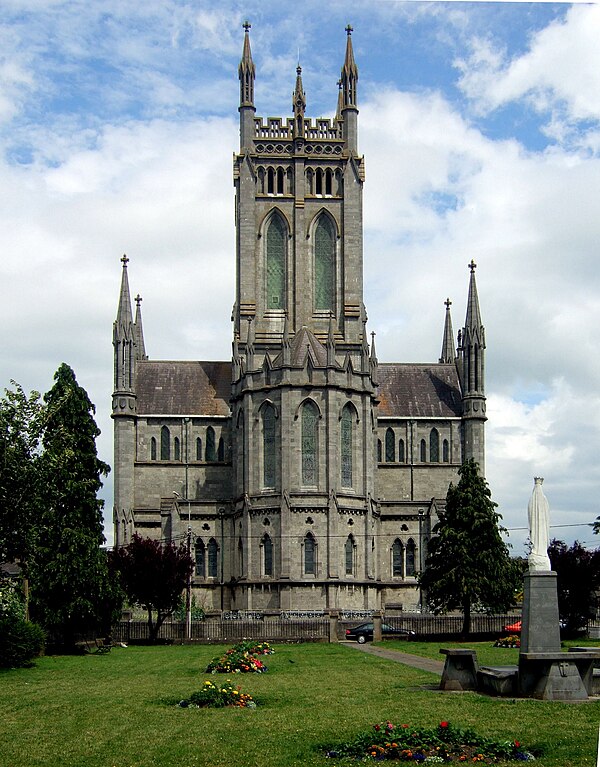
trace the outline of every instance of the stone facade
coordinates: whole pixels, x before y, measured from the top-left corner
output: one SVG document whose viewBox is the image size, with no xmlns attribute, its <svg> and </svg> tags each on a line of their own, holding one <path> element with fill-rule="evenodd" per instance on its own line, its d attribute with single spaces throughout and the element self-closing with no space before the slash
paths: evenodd
<svg viewBox="0 0 600 767">
<path fill-rule="evenodd" d="M 124 546 L 135 532 L 165 540 L 184 541 L 189 533 L 197 565 L 193 581 L 196 603 L 212 610 L 416 609 L 420 598 L 416 580 L 438 509 L 462 461 L 473 456 L 484 468 L 484 336 L 472 263 L 465 324 L 455 349 L 448 300 L 440 361 L 429 364 L 379 363 L 373 335 L 369 344 L 363 300 L 362 207 L 364 160 L 358 153 L 357 71 L 349 28 L 334 119 L 305 118 L 306 99 L 298 66 L 290 119 L 255 117 L 254 70 L 247 25 L 240 68 L 240 148 L 234 159 L 237 281 L 233 318 L 233 354 L 230 362 L 153 362 L 146 356 L 140 306 L 132 313 L 126 256 L 114 333 L 115 544 Z"/>
</svg>

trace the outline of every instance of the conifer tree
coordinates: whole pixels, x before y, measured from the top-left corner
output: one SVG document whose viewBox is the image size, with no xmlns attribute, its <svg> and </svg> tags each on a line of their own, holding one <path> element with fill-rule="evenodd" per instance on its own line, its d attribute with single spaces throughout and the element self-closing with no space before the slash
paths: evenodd
<svg viewBox="0 0 600 767">
<path fill-rule="evenodd" d="M 44 493 L 35 529 L 35 550 L 29 570 L 31 581 L 31 613 L 58 641 L 69 644 L 80 634 L 98 630 L 103 616 L 115 606 L 116 593 L 109 579 L 106 554 L 100 547 L 104 542 L 102 519 L 103 501 L 96 496 L 102 485 L 101 477 L 106 476 L 111 469 L 97 457 L 96 439 L 100 432 L 93 417 L 95 409 L 84 389 L 79 385 L 71 368 L 63 362 L 54 376 L 54 386 L 44 397 L 46 410 L 38 481 Z"/>
<path fill-rule="evenodd" d="M 518 582 L 518 570 L 510 556 L 507 544 L 503 540 L 500 533 L 506 530 L 499 523 L 501 516 L 496 510 L 497 504 L 491 500 L 491 493 L 485 479 L 480 476 L 477 463 L 471 458 L 459 468 L 460 480 L 455 487 L 452 483 L 448 490 L 445 508 L 439 511 L 439 520 L 432 530 L 434 536 L 429 543 L 424 572 L 420 576 L 420 586 L 425 590 L 428 606 L 437 613 L 459 610 L 463 613 L 462 635 L 467 637 L 470 632 L 472 607 L 492 612 L 505 611 L 511 605 Z"/>
</svg>

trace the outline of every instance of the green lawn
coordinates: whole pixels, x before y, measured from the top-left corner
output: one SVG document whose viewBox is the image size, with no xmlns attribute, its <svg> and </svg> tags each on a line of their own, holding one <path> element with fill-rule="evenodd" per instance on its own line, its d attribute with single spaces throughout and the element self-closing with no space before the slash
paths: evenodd
<svg viewBox="0 0 600 767">
<path fill-rule="evenodd" d="M 78 657 L 48 657 L 40 659 L 35 668 L 0 673 L 0 767 L 192 767 L 196 765 L 248 767 L 335 766 L 338 760 L 325 758 L 317 746 L 351 738 L 374 723 L 385 720 L 431 727 L 444 719 L 494 737 L 517 739 L 525 744 L 544 747 L 546 754 L 535 763 L 542 767 L 594 766 L 600 707 L 596 702 L 579 705 L 492 699 L 472 693 L 440 693 L 435 689 L 437 676 L 359 652 L 345 645 L 276 645 L 276 654 L 265 659 L 270 669 L 266 675 L 235 675 L 235 680 L 260 703 L 256 710 L 238 709 L 204 710 L 179 708 L 168 703 L 200 688 L 205 680 L 204 667 L 223 648 L 200 646 L 113 649 L 109 654 Z M 403 643 L 400 649 L 425 654 L 422 644 Z M 439 645 L 430 645 L 429 656 L 438 657 Z"/>
</svg>

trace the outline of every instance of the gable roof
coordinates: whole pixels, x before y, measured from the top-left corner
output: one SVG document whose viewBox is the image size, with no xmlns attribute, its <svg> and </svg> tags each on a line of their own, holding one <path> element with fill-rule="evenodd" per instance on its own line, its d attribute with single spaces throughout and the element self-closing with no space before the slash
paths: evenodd
<svg viewBox="0 0 600 767">
<path fill-rule="evenodd" d="M 229 400 L 231 393 L 231 363 L 220 361 L 155 361 L 143 360 L 138 362 L 136 369 L 137 412 L 141 415 L 187 415 L 230 416 Z"/>
<path fill-rule="evenodd" d="M 421 364 L 379 363 L 378 368 L 378 377 L 379 381 L 378 396 L 380 403 L 376 411 L 377 417 L 385 416 L 402 418 L 413 417 L 428 417 L 433 418 L 460 417 L 462 413 L 461 393 L 457 370 L 454 364 Z"/>
</svg>

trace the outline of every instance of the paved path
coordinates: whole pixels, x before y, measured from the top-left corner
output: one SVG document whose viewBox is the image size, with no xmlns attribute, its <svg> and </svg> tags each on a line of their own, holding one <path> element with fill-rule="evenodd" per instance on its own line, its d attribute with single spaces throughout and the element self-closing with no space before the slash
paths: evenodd
<svg viewBox="0 0 600 767">
<path fill-rule="evenodd" d="M 427 658 L 406 653 L 401 651 L 388 649 L 380 646 L 374 646 L 369 643 L 361 644 L 353 642 L 345 642 L 344 645 L 350 648 L 378 656 L 385 659 L 394 661 L 441 676 L 445 662 Z"/>
</svg>

